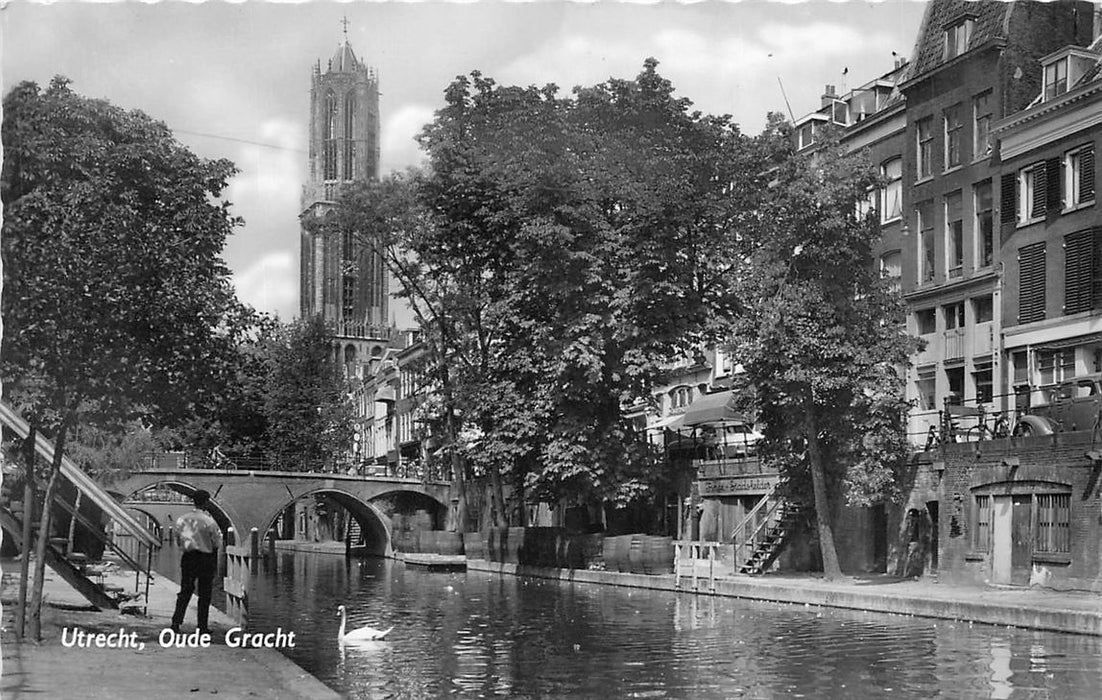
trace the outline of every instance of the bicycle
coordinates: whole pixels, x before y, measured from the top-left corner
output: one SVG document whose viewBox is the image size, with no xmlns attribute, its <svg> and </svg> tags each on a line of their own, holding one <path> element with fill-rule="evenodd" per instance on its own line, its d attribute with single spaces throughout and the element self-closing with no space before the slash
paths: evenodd
<svg viewBox="0 0 1102 700">
<path fill-rule="evenodd" d="M 969 428 L 965 433 L 965 440 L 971 442 L 992 439 L 999 439 L 1009 437 L 1011 433 L 1010 425 L 1006 416 L 1001 412 L 995 412 L 991 414 L 994 418 L 994 422 L 993 426 L 988 426 L 985 416 L 982 413 L 977 424 Z"/>
<path fill-rule="evenodd" d="M 943 418 L 939 420 L 940 426 L 930 425 L 928 431 L 924 451 L 928 451 L 943 444 L 950 444 L 958 442 L 959 436 L 963 434 L 959 432 L 957 423 L 952 420 L 946 420 Z"/>
</svg>

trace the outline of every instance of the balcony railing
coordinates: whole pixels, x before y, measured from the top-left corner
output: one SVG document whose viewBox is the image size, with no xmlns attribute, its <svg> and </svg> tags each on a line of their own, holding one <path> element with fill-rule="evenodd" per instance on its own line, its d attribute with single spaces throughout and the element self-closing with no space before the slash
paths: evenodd
<svg viewBox="0 0 1102 700">
<path fill-rule="evenodd" d="M 387 326 L 359 322 L 341 321 L 336 324 L 335 334 L 342 337 L 375 339 L 384 340 L 390 340 L 394 330 Z"/>
</svg>

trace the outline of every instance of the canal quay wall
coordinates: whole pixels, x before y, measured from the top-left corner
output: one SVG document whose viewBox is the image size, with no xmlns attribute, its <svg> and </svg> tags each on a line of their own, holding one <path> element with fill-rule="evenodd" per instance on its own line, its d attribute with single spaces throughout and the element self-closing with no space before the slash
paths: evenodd
<svg viewBox="0 0 1102 700">
<path fill-rule="evenodd" d="M 547 568 L 468 558 L 466 568 L 505 575 L 527 576 L 576 583 L 618 586 L 834 608 L 880 613 L 944 619 L 1086 635 L 1102 636 L 1102 596 L 1086 593 L 1057 592 L 1038 589 L 998 588 L 950 585 L 924 579 L 901 579 L 883 576 L 848 577 L 832 582 L 808 575 L 735 576 L 697 580 L 682 575 L 679 588 L 675 575 L 651 575 L 592 570 Z"/>
</svg>

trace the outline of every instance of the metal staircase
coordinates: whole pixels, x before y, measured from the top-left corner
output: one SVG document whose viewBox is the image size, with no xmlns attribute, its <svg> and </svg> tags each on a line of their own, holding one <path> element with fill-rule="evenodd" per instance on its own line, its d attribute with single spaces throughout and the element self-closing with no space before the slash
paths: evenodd
<svg viewBox="0 0 1102 700">
<path fill-rule="evenodd" d="M 759 575 L 765 572 L 785 548 L 792 533 L 799 527 L 803 513 L 803 507 L 779 495 L 783 489 L 784 480 L 779 480 L 763 497 L 736 528 L 732 536 L 736 547 L 737 570 L 740 574 Z"/>
</svg>

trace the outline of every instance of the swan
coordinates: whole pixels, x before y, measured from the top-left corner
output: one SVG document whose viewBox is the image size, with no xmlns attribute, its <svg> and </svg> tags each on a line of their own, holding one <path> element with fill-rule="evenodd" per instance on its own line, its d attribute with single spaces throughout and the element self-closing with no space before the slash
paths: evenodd
<svg viewBox="0 0 1102 700">
<path fill-rule="evenodd" d="M 394 627 L 383 630 L 376 629 L 369 626 L 365 626 L 346 632 L 346 610 L 344 605 L 340 605 L 337 611 L 341 618 L 340 627 L 338 633 L 338 641 L 343 642 L 371 641 L 383 639 Z"/>
</svg>

